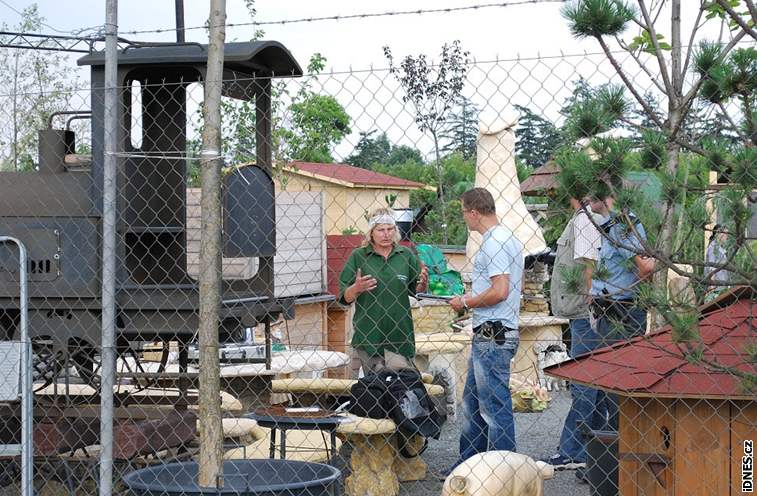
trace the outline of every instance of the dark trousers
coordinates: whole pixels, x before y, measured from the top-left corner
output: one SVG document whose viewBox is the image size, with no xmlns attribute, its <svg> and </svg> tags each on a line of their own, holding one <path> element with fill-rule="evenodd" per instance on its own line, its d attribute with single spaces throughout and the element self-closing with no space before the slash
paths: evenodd
<svg viewBox="0 0 757 496">
<path fill-rule="evenodd" d="M 647 314 L 645 310 L 636 306 L 633 300 L 616 300 L 597 298 L 592 306 L 592 311 L 597 321 L 597 335 L 602 342 L 602 346 L 606 346 L 645 334 Z M 618 398 L 615 394 L 598 391 L 596 414 L 600 416 L 593 424 L 604 425 L 607 430 L 618 430 L 619 420 Z"/>
</svg>

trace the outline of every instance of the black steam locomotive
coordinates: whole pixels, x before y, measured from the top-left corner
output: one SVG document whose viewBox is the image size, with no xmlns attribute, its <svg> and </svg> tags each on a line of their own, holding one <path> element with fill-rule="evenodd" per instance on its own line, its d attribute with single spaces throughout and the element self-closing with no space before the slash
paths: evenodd
<svg viewBox="0 0 757 496">
<path fill-rule="evenodd" d="M 136 354 L 134 342 L 190 342 L 198 324 L 198 284 L 187 271 L 187 140 L 188 87 L 206 78 L 207 45 L 186 44 L 128 47 L 118 53 L 119 129 L 117 139 L 117 329 L 119 352 Z M 101 293 L 104 136 L 104 53 L 94 52 L 79 59 L 79 65 L 91 66 L 91 157 L 76 156 L 76 138 L 72 130 L 50 128 L 39 131 L 39 163 L 35 172 L 0 172 L 0 234 L 20 239 L 28 249 L 29 327 L 39 374 L 53 381 L 57 372 L 74 367 L 85 380 L 96 377 L 97 349 L 101 340 Z M 223 248 L 225 257 L 257 257 L 257 271 L 248 279 L 224 280 L 221 315 L 221 340 L 231 338 L 245 328 L 293 313 L 293 302 L 273 297 L 273 257 L 275 253 L 274 185 L 271 175 L 271 136 L 272 82 L 275 77 L 300 76 L 302 70 L 285 46 L 273 41 L 225 44 L 224 95 L 254 101 L 256 163 L 225 176 L 223 191 Z M 18 258 L 14 247 L 0 245 L 0 340 L 12 339 L 18 334 L 19 314 Z M 135 145 L 134 132 L 141 134 Z M 139 115 L 139 126 L 132 124 Z"/>
</svg>

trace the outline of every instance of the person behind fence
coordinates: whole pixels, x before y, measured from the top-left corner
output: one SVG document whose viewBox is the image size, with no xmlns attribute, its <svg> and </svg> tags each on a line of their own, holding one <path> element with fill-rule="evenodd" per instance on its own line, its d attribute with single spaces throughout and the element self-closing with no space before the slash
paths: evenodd
<svg viewBox="0 0 757 496">
<path fill-rule="evenodd" d="M 475 454 L 493 450 L 516 451 L 514 420 L 509 384 L 510 362 L 516 352 L 519 343 L 518 320 L 524 263 L 523 245 L 508 228 L 500 224 L 496 214 L 494 198 L 485 188 L 474 188 L 461 195 L 462 214 L 468 229 L 482 234 L 480 249 L 474 259 L 472 274 L 472 292 L 449 300 L 450 305 L 455 311 L 472 310 L 473 340 L 463 398 L 463 423 L 459 444 L 458 462 L 441 476 Z"/>
<path fill-rule="evenodd" d="M 728 232 L 726 228 L 721 224 L 717 224 L 713 227 L 706 251 L 706 263 L 704 273 L 705 277 L 709 276 L 711 282 L 727 284 L 730 282 L 731 276 L 729 271 L 721 268 L 720 267 L 726 264 L 728 260 L 727 246 Z M 715 284 L 710 286 L 710 292 L 707 299 L 712 299 L 722 292 L 728 286 Z"/>
<path fill-rule="evenodd" d="M 557 242 L 555 263 L 551 279 L 550 296 L 552 315 L 569 319 L 570 339 L 571 337 L 570 356 L 574 358 L 579 355 L 587 353 L 599 346 L 600 342 L 595 329 L 591 326 L 589 316 L 589 296 L 592 286 L 592 277 L 599 255 L 601 236 L 598 227 L 605 219 L 593 213 L 588 200 L 580 201 L 575 198 L 570 198 L 570 204 L 574 212 Z M 586 443 L 579 429 L 583 422 L 591 424 L 594 414 L 598 390 L 574 383 L 570 387 L 572 403 L 561 433 L 557 453 L 540 461 L 553 465 L 556 470 L 584 468 L 586 464 Z M 580 281 L 571 281 L 570 278 L 580 276 Z"/>
<path fill-rule="evenodd" d="M 413 367 L 412 360 L 415 354 L 414 330 L 408 296 L 427 290 L 428 272 L 410 248 L 399 245 L 399 235 L 393 211 L 389 209 L 377 209 L 369 218 L 368 229 L 362 246 L 352 251 L 340 275 L 340 288 L 339 301 L 347 306 L 355 301 L 352 346 L 356 351 L 364 372 L 375 371 L 386 366 L 393 368 Z"/>
<path fill-rule="evenodd" d="M 607 220 L 601 224 L 602 241 L 600 251 L 599 263 L 592 280 L 590 309 L 593 317 L 596 321 L 596 330 L 602 346 L 609 345 L 621 340 L 643 335 L 646 329 L 647 312 L 637 305 L 636 299 L 640 283 L 649 278 L 654 270 L 654 260 L 645 253 L 642 243 L 646 241 L 646 233 L 640 220 L 631 211 L 621 212 L 614 211 L 614 197 L 608 196 L 593 199 L 591 203 L 592 210 Z M 599 391 L 597 400 L 599 419 L 605 422 L 604 429 L 618 430 L 618 408 L 616 396 Z"/>
</svg>

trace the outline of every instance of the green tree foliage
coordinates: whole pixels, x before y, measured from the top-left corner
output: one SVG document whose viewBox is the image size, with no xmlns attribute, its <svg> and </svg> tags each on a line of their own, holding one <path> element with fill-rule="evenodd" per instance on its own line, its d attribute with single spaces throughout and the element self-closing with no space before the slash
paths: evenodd
<svg viewBox="0 0 757 496">
<path fill-rule="evenodd" d="M 350 123 L 350 117 L 334 96 L 309 93 L 289 107 L 291 122 L 291 127 L 281 129 L 280 136 L 285 144 L 285 155 L 292 160 L 327 163 L 333 161 L 332 148 L 351 132 Z"/>
<path fill-rule="evenodd" d="M 69 101 L 77 84 L 69 62 L 59 52 L 43 50 L 32 50 L 12 48 L 0 48 L 0 85 L 3 89 L 0 104 L 11 119 L 0 127 L 0 148 L 4 151 L 0 158 L 0 170 L 32 170 L 37 152 L 37 130 L 46 128 L 49 116 L 54 112 L 64 110 L 79 110 L 79 104 L 72 106 Z M 2 31 L 39 32 L 45 19 L 40 15 L 36 3 L 24 8 L 22 20 L 12 28 L 2 23 Z M 0 34 L 0 41 L 6 41 L 8 36 Z"/>
<path fill-rule="evenodd" d="M 552 122 L 537 114 L 528 108 L 515 104 L 515 108 L 520 114 L 518 122 L 515 147 L 516 157 L 530 168 L 536 168 L 542 166 L 551 158 L 561 141 L 560 133 Z"/>
<path fill-rule="evenodd" d="M 419 164 L 424 162 L 421 152 L 416 149 L 406 145 L 393 145 L 386 163 L 389 165 L 399 165 L 408 162 L 419 163 Z"/>
<path fill-rule="evenodd" d="M 333 162 L 332 150 L 344 137 L 351 133 L 350 118 L 343 106 L 333 96 L 320 94 L 312 89 L 313 78 L 323 71 L 327 60 L 321 53 L 315 53 L 308 62 L 307 71 L 310 77 L 304 78 L 295 94 L 291 94 L 285 81 L 279 82 L 274 93 L 274 145 L 276 162 L 296 160 L 318 162 Z M 282 110 L 281 103 L 288 98 L 292 101 L 289 106 Z"/>
<path fill-rule="evenodd" d="M 438 244 L 465 245 L 467 238 L 467 229 L 462 218 L 459 197 L 464 191 L 473 187 L 475 176 L 475 159 L 466 159 L 459 153 L 454 153 L 445 157 L 441 161 L 443 187 L 452 193 L 442 209 L 440 205 L 440 198 L 433 192 L 424 190 L 410 192 L 410 208 L 431 207 L 424 221 L 426 229 L 423 233 L 414 233 L 414 241 L 419 242 Z M 433 184 L 436 180 L 436 172 L 435 168 L 417 161 L 410 160 L 403 163 L 392 165 L 382 165 L 374 167 L 375 171 L 427 184 Z"/>
<path fill-rule="evenodd" d="M 621 0 L 573 0 L 562 9 L 575 37 L 595 39 L 623 84 L 623 88 L 609 87 L 572 103 L 566 118 L 574 137 L 590 138 L 589 144 L 570 145 L 558 155 L 566 182 L 577 181 L 592 194 L 613 193 L 619 214 L 634 210 L 643 220 L 648 236 L 644 254 L 655 259 L 657 266 L 654 282 L 639 293 L 639 302 L 655 312 L 656 324 L 669 323 L 686 359 L 701 364 L 707 360 L 696 324 L 700 318 L 697 309 L 712 290 L 737 285 L 757 286 L 756 256 L 745 235 L 757 184 L 757 114 L 753 108 L 757 85 L 757 50 L 751 47 L 735 48 L 745 36 L 753 36 L 753 1 L 725 0 L 698 3 L 698 20 L 689 34 L 681 31 L 681 12 L 683 1 L 660 2 L 637 0 L 638 9 Z M 716 282 L 704 272 L 704 240 L 712 218 L 708 203 L 714 201 L 729 234 L 723 267 L 731 276 L 727 283 Z M 642 167 L 656 175 L 662 185 L 659 205 L 641 202 L 642 195 L 623 181 L 624 175 L 632 167 Z M 694 301 L 671 301 L 667 295 L 667 269 L 675 270 L 688 278 Z M 728 40 L 702 41 L 700 31 L 707 22 L 723 19 L 733 31 Z M 636 127 L 638 140 L 596 138 L 598 134 L 622 125 Z M 643 76 L 662 94 L 663 109 L 637 90 L 644 85 Z M 620 63 L 612 43 L 617 43 L 641 68 L 635 72 Z M 757 376 L 746 369 L 727 368 L 751 387 L 757 384 Z M 708 171 L 717 170 L 723 183 L 717 190 L 707 187 Z M 667 11 L 670 24 L 670 40 L 657 28 Z M 640 28 L 627 43 L 623 38 L 630 27 Z M 631 102 L 642 110 L 633 116 Z M 722 364 L 705 364 L 722 369 Z"/>
<path fill-rule="evenodd" d="M 388 46 L 384 46 L 384 54 L 389 63 L 390 71 L 397 79 L 405 92 L 402 100 L 406 103 L 411 103 L 415 112 L 415 121 L 421 132 L 429 133 L 434 141 L 437 193 L 440 199 L 439 208 L 444 209 L 446 205 L 440 144 L 441 133 L 450 111 L 461 94 L 464 84 L 470 60 L 470 54 L 461 48 L 460 43 L 458 39 L 450 44 L 444 44 L 441 50 L 440 59 L 437 64 L 430 64 L 425 54 L 414 57 L 408 55 L 400 62 L 399 66 L 395 65 L 393 54 Z M 442 219 L 447 216 L 442 212 Z"/>
<path fill-rule="evenodd" d="M 312 89 L 312 78 L 306 78 L 293 94 L 285 81 L 279 81 L 272 89 L 272 134 L 275 166 L 294 160 L 318 162 L 333 162 L 332 149 L 351 131 L 350 118 L 343 106 L 332 96 L 319 94 Z M 222 96 L 222 151 L 227 165 L 237 165 L 255 161 L 256 117 L 254 95 L 249 95 L 245 100 Z M 188 177 L 190 186 L 197 185 L 197 156 L 200 148 L 198 139 L 188 140 Z M 313 76 L 321 72 L 325 66 L 326 58 L 316 52 L 310 59 L 307 70 Z M 202 117 L 199 111 L 196 115 L 198 135 L 202 128 Z"/>
<path fill-rule="evenodd" d="M 352 154 L 346 159 L 347 163 L 363 168 L 371 169 L 378 165 L 388 165 L 390 166 L 402 164 L 409 162 L 420 164 L 424 163 L 423 157 L 417 149 L 404 145 L 394 145 L 390 143 L 385 133 L 381 133 L 374 137 L 376 130 L 360 133 L 360 138 Z"/>
<path fill-rule="evenodd" d="M 385 133 L 381 133 L 373 137 L 377 130 L 373 130 L 366 132 L 360 132 L 360 137 L 353 153 L 347 158 L 347 162 L 351 165 L 367 169 L 370 169 L 373 164 L 384 164 L 388 162 L 388 158 L 391 151 L 391 146 Z"/>
<path fill-rule="evenodd" d="M 457 152 L 461 154 L 463 158 L 468 159 L 476 156 L 476 144 L 478 133 L 478 109 L 470 100 L 460 95 L 455 102 L 455 105 L 447 118 L 440 134 L 440 138 L 446 142 L 441 149 L 443 153 L 448 154 Z"/>
</svg>

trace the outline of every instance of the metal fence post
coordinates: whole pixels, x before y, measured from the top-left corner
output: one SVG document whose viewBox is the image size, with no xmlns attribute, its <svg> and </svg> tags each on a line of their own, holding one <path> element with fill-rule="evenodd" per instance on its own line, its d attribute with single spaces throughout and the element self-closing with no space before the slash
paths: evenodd
<svg viewBox="0 0 757 496">
<path fill-rule="evenodd" d="M 32 496 L 33 492 L 33 438 L 32 433 L 33 411 L 32 376 L 31 367 L 31 343 L 29 338 L 27 317 L 28 311 L 27 260 L 27 252 L 25 246 L 19 239 L 6 236 L 0 236 L 0 243 L 13 243 L 17 245 L 19 250 L 19 281 L 20 291 L 19 295 L 20 319 L 20 340 L 22 345 L 21 362 L 21 401 L 22 405 L 21 424 L 22 433 L 21 444 L 21 468 L 22 472 L 21 489 L 22 496 Z"/>
<path fill-rule="evenodd" d="M 117 37 L 118 5 L 117 0 L 106 0 L 106 38 L 104 100 L 104 151 L 103 200 L 102 299 L 102 333 L 101 354 L 102 364 L 100 445 L 101 443 L 99 496 L 110 496 L 112 492 L 113 460 L 113 389 L 115 378 L 115 326 L 116 312 L 115 308 L 116 264 L 116 159 L 118 120 L 117 75 L 118 58 L 117 47 Z"/>
</svg>

